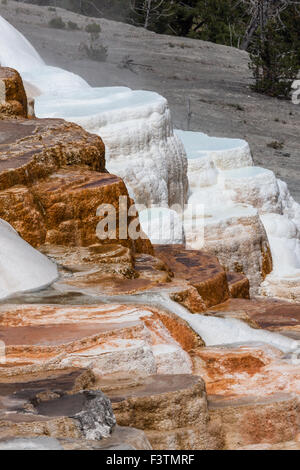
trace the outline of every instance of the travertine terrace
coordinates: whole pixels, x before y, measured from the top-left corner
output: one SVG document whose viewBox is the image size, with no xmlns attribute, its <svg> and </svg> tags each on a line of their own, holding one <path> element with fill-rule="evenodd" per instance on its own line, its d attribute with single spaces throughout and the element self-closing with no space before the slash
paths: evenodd
<svg viewBox="0 0 300 470">
<path fill-rule="evenodd" d="M 0 278 L 4 299 L 0 306 L 0 339 L 3 343 L 0 359 L 0 449 L 30 445 L 39 448 L 78 449 L 112 449 L 121 446 L 130 449 L 237 449 L 262 447 L 300 448 L 298 426 L 299 418 L 300 370 L 298 358 L 300 334 L 300 305 L 271 298 L 250 298 L 251 282 L 258 285 L 272 270 L 272 257 L 267 236 L 257 213 L 233 223 L 234 227 L 250 225 L 254 236 L 243 243 L 241 234 L 203 250 L 192 249 L 184 244 L 153 245 L 147 236 L 137 240 L 121 237 L 119 219 L 115 239 L 100 240 L 96 229 L 101 217 L 96 210 L 102 204 L 111 204 L 118 211 L 121 197 L 127 197 L 128 205 L 132 204 L 132 196 L 143 197 L 143 184 L 139 189 L 137 180 L 129 177 L 129 192 L 121 176 L 108 173 L 105 158 L 105 145 L 99 135 L 91 134 L 78 125 L 61 119 L 36 118 L 33 111 L 33 102 L 27 98 L 20 74 L 13 69 L 0 68 L 0 214 L 4 237 L 7 230 L 22 246 L 21 267 L 27 269 L 24 252 L 35 258 L 36 269 L 44 269 L 40 284 L 19 284 L 18 267 L 2 272 Z M 184 202 L 187 183 L 183 151 L 177 173 L 179 194 L 172 184 L 172 171 L 168 173 L 159 198 Z M 250 261 L 250 281 L 234 262 L 227 266 L 237 246 L 245 264 Z M 176 141 L 171 128 L 165 156 Z M 221 227 L 211 228 L 211 239 L 220 239 Z M 138 214 L 125 219 L 126 228 L 134 220 L 139 227 Z M 155 192 L 155 184 L 146 197 L 149 201 Z M 164 107 L 164 123 L 169 115 Z M 117 148 L 112 160 L 118 161 Z M 249 159 L 248 148 L 242 156 Z"/>
</svg>

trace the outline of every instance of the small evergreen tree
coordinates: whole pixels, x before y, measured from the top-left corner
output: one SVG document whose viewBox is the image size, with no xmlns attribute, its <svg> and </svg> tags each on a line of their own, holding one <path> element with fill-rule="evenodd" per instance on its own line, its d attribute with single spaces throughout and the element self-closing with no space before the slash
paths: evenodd
<svg viewBox="0 0 300 470">
<path fill-rule="evenodd" d="M 252 71 L 255 82 L 252 88 L 257 92 L 263 93 L 271 96 L 283 98 L 288 98 L 290 94 L 293 81 L 297 78 L 299 67 L 297 52 L 293 49 L 293 45 L 287 43 L 283 40 L 282 33 L 278 28 L 278 24 L 274 20 L 269 22 L 264 31 L 259 33 L 252 45 L 250 51 L 250 61 L 249 66 Z"/>
</svg>

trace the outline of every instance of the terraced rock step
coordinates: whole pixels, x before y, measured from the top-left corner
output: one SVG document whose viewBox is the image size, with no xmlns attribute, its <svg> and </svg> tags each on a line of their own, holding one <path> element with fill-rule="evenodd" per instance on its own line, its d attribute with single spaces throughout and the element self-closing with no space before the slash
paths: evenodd
<svg viewBox="0 0 300 470">
<path fill-rule="evenodd" d="M 104 145 L 100 137 L 88 133 L 79 126 L 59 119 L 10 119 L 0 122 L 1 141 L 0 154 L 1 158 L 0 167 L 0 189 L 7 189 L 15 185 L 27 185 L 52 173 L 64 165 L 87 165 L 91 170 L 100 171 L 105 171 L 105 162 Z"/>
<path fill-rule="evenodd" d="M 186 250 L 182 245 L 155 245 L 155 253 L 166 263 L 174 274 L 175 279 L 181 279 L 189 282 L 192 286 L 196 288 L 205 305 L 204 307 L 199 301 L 198 311 L 204 311 L 208 308 L 226 301 L 230 295 L 240 297 L 249 297 L 249 283 L 246 277 L 240 274 L 232 273 L 226 273 L 216 257 L 199 250 Z"/>
<path fill-rule="evenodd" d="M 103 142 L 100 137 L 87 132 L 77 125 L 60 119 L 27 119 L 27 98 L 20 75 L 12 69 L 1 68 L 0 78 L 0 218 L 11 224 L 28 243 L 35 247 L 40 247 L 43 243 L 70 246 L 88 246 L 100 242 L 96 232 L 97 225 L 105 215 L 97 214 L 97 208 L 103 204 L 110 204 L 115 208 L 117 216 L 117 233 L 110 235 L 109 243 L 119 242 L 136 252 L 153 254 L 152 246 L 147 237 L 134 241 L 126 235 L 120 235 L 119 196 L 125 196 L 127 208 L 131 203 L 125 184 L 120 178 L 109 174 L 105 168 L 105 150 Z M 138 217 L 125 214 L 122 229 L 127 229 L 129 223 Z"/>
<path fill-rule="evenodd" d="M 126 186 L 121 179 L 108 173 L 100 173 L 80 167 L 68 168 L 64 167 L 49 177 L 32 185 L 30 191 L 38 207 L 42 208 L 41 215 L 42 220 L 41 231 L 45 233 L 42 243 L 69 246 L 89 246 L 100 242 L 97 233 L 97 225 L 101 219 L 96 210 L 103 204 L 113 204 L 118 215 L 120 196 L 128 197 Z M 116 241 L 131 248 L 133 244 L 128 238 L 120 240 L 117 232 L 112 234 L 104 242 L 112 244 Z M 126 229 L 129 222 L 126 213 L 125 217 Z"/>
<path fill-rule="evenodd" d="M 60 272 L 60 278 L 55 285 L 56 289 L 61 291 L 65 290 L 83 292 L 96 295 L 101 293 L 116 294 L 135 292 L 139 290 L 149 289 L 154 286 L 160 281 L 166 281 L 168 278 L 168 274 L 160 261 L 150 255 L 142 254 L 137 257 L 154 259 L 155 267 L 150 275 L 144 271 L 138 270 L 131 249 L 125 246 L 117 244 L 102 244 L 96 243 L 88 247 L 71 247 L 51 245 L 47 244 L 40 247 L 40 250 L 58 264 Z"/>
<path fill-rule="evenodd" d="M 39 370 L 43 367 L 64 366 L 89 367 L 98 375 L 120 371 L 130 371 L 146 375 L 158 372 L 170 374 L 192 372 L 191 360 L 186 350 L 192 349 L 197 343 L 194 332 L 183 322 L 171 315 L 161 314 L 157 310 L 152 311 L 148 308 L 117 305 L 84 306 L 34 305 L 22 306 L 13 305 L 1 307 L 0 338 L 6 345 L 6 362 L 0 365 L 0 375 L 21 374 L 28 370 Z"/>
<path fill-rule="evenodd" d="M 156 253 L 171 269 L 176 277 L 182 279 L 186 280 L 195 287 L 202 298 L 207 307 L 223 302 L 229 298 L 229 291 L 225 272 L 219 263 L 217 258 L 206 254 L 200 251 L 192 250 L 185 250 L 183 246 L 173 245 L 160 245 L 155 247 Z"/>
<path fill-rule="evenodd" d="M 58 291 L 76 291 L 90 295 L 95 295 L 103 293 L 111 295 L 126 294 L 132 294 L 140 291 L 163 290 L 169 294 L 173 299 L 183 304 L 192 312 L 207 311 L 205 300 L 209 303 L 213 289 L 219 287 L 220 274 L 211 273 L 211 263 L 215 262 L 225 284 L 224 288 L 227 295 L 228 291 L 226 275 L 215 258 L 196 251 L 192 253 L 196 261 L 198 257 L 204 260 L 203 265 L 199 267 L 199 273 L 197 278 L 198 267 L 194 266 L 194 279 L 184 274 L 174 275 L 171 268 L 167 263 L 167 256 L 162 257 L 160 251 L 160 245 L 156 245 L 157 251 L 155 256 L 144 252 L 148 250 L 146 241 L 143 247 L 144 253 L 137 253 L 133 256 L 131 251 L 120 245 L 112 244 L 101 245 L 97 243 L 88 247 L 69 247 L 50 245 L 46 244 L 40 247 L 41 251 L 55 261 L 60 267 L 61 276 L 55 286 Z M 233 273 L 230 286 L 238 296 L 248 296 L 248 280 L 242 275 Z M 205 285 L 210 285 L 211 291 L 204 288 L 201 290 L 203 297 L 199 294 L 197 287 Z M 207 266 L 206 279 L 202 284 L 201 277 Z M 181 251 L 184 257 L 185 251 L 183 247 Z"/>
<path fill-rule="evenodd" d="M 80 449 L 84 450 L 117 449 L 151 449 L 150 443 L 142 431 L 131 428 L 115 426 L 115 420 L 109 401 L 95 385 L 96 378 L 89 369 L 76 369 L 72 368 L 56 370 L 44 370 L 29 372 L 25 375 L 0 377 L 0 449 L 50 449 L 71 450 Z"/>
<path fill-rule="evenodd" d="M 235 399 L 215 397 L 210 397 L 209 402 L 209 412 L 212 422 L 216 427 L 220 426 L 225 449 L 235 449 L 249 445 L 267 443 L 274 444 L 282 442 L 294 440 L 298 432 L 298 401 L 294 396 L 287 394 L 275 394 L 270 397 L 247 396 Z"/>
<path fill-rule="evenodd" d="M 226 274 L 230 295 L 233 298 L 241 298 L 245 299 L 250 298 L 249 289 L 250 291 L 250 284 L 248 278 L 244 275 L 240 273 L 231 272 L 227 272 Z"/>
<path fill-rule="evenodd" d="M 298 398 L 288 393 L 300 394 L 300 368 L 293 360 L 293 353 L 284 354 L 274 347 L 258 344 L 238 344 L 208 347 L 183 319 L 159 309 L 136 304 L 129 294 L 145 291 L 145 298 L 151 306 L 151 293 L 160 294 L 167 308 L 167 294 L 192 312 L 241 319 L 256 329 L 261 325 L 299 339 L 300 332 L 297 306 L 249 299 L 249 280 L 242 274 L 247 266 L 255 284 L 271 271 L 272 263 L 266 235 L 257 214 L 239 221 L 242 235 L 234 229 L 231 233 L 240 247 L 243 264 L 237 262 L 235 245 L 229 235 L 224 242 L 222 225 L 211 226 L 208 247 L 211 254 L 177 245 L 157 245 L 155 251 L 147 237 L 135 241 L 120 232 L 134 222 L 139 230 L 138 216 L 117 217 L 116 233 L 103 241 L 96 228 L 104 216 L 96 210 L 103 204 L 110 204 L 118 214 L 121 205 L 120 198 L 125 196 L 127 209 L 132 202 L 122 179 L 106 172 L 104 144 L 99 137 L 89 134 L 78 126 L 59 119 L 36 119 L 27 101 L 22 81 L 16 71 L 0 68 L 0 217 L 11 224 L 24 239 L 56 262 L 54 276 L 41 286 L 50 286 L 38 294 L 22 294 L 19 299 L 36 299 L 25 305 L 8 304 L 0 306 L 0 339 L 5 345 L 5 356 L 0 358 L 0 446 L 50 446 L 63 449 L 150 449 L 227 449 L 259 444 L 297 443 Z M 164 195 L 184 200 L 184 193 L 171 192 L 174 180 Z M 4 278 L 10 284 L 14 269 L 13 265 Z M 81 305 L 67 305 L 71 298 L 73 303 L 76 296 L 81 299 Z M 1 219 L 2 228 L 17 236 Z M 46 304 L 51 296 L 62 303 Z M 228 266 L 238 272 L 228 272 L 223 267 Z M 248 254 L 253 251 L 255 255 L 251 262 Z M 95 304 L 117 301 L 121 304 Z M 214 256 L 218 252 L 223 265 Z M 121 427 L 117 427 L 113 409 Z M 11 292 L 25 292 L 25 288 Z"/>
<path fill-rule="evenodd" d="M 46 368 L 37 372 L 28 372 L 25 374 L 13 375 L 4 377 L 0 375 L 0 396 L 3 397 L 15 394 L 22 391 L 28 391 L 29 397 L 33 389 L 35 394 L 38 390 L 44 393 L 50 392 L 55 389 L 56 393 L 60 394 L 73 393 L 92 387 L 95 381 L 95 377 L 91 371 L 87 369 L 65 368 L 66 369 L 48 370 Z"/>
<path fill-rule="evenodd" d="M 275 299 L 254 298 L 250 301 L 243 299 L 231 299 L 226 302 L 214 307 L 214 311 L 222 314 L 238 312 L 244 312 L 262 328 L 279 331 L 298 331 L 300 323 L 300 303 L 291 303 L 283 300 Z"/>
<path fill-rule="evenodd" d="M 203 449 L 216 448 L 219 444 L 219 438 L 210 433 L 205 386 L 201 378 L 190 375 L 155 375 L 136 382 L 128 380 L 126 385 L 126 380 L 122 382 L 117 376 L 116 379 L 110 378 L 100 380 L 99 384 L 111 400 L 114 412 L 120 425 L 131 426 L 144 430 L 150 442 L 154 449 Z"/>
<path fill-rule="evenodd" d="M 40 247 L 41 251 L 55 261 L 60 269 L 60 278 L 54 287 L 60 293 L 65 292 L 66 295 L 72 291 L 89 295 L 105 294 L 112 295 L 136 293 L 140 291 L 163 290 L 173 299 L 184 305 L 192 312 L 207 312 L 206 300 L 208 304 L 211 300 L 211 292 L 218 288 L 220 275 L 225 283 L 224 289 L 227 297 L 229 288 L 233 296 L 247 298 L 249 294 L 249 283 L 246 277 L 239 273 L 224 273 L 216 258 L 197 251 L 187 251 L 182 248 L 175 251 L 189 258 L 191 252 L 195 264 L 193 268 L 193 276 L 186 275 L 188 268 L 183 266 L 187 271 L 180 272 L 180 263 L 172 265 L 172 269 L 167 263 L 169 250 L 173 253 L 174 247 L 156 245 L 156 256 L 144 253 L 133 256 L 131 251 L 126 247 L 115 244 L 107 244 L 103 245 L 96 243 L 88 247 L 70 247 L 51 245 L 47 244 Z M 216 276 L 212 271 L 212 262 L 218 271 Z M 41 294 L 39 301 L 47 302 L 47 298 L 43 299 Z M 198 293 L 198 289 L 202 291 L 202 296 Z M 201 288 L 209 285 L 209 289 Z M 175 277 L 172 271 L 175 267 Z M 202 262 L 199 267 L 197 261 Z M 165 256 L 160 254 L 165 252 Z"/>
<path fill-rule="evenodd" d="M 39 246 L 45 243 L 56 245 L 75 246 L 88 246 L 100 242 L 96 230 L 101 218 L 97 213 L 97 209 L 103 204 L 112 204 L 115 208 L 117 215 L 119 208 L 119 197 L 125 196 L 129 205 L 127 189 L 121 179 L 107 173 L 100 173 L 81 167 L 73 167 L 69 168 L 63 167 L 46 178 L 33 183 L 28 188 L 22 184 L 0 192 L 0 216 L 16 228 L 24 239 L 34 246 Z M 119 242 L 132 248 L 134 246 L 131 240 L 127 238 L 119 240 L 119 232 L 115 232 L 105 241 L 109 243 Z M 141 242 L 147 252 L 152 252 L 150 242 L 146 239 Z M 24 171 L 32 175 L 34 170 L 30 169 L 26 170 L 26 165 L 23 165 Z M 130 221 L 125 213 L 126 228 Z M 0 189 L 1 187 L 1 172 L 0 174 Z"/>
<path fill-rule="evenodd" d="M 115 419 L 111 407 L 110 402 L 101 391 L 90 391 L 84 390 L 94 382 L 93 377 L 89 371 L 69 370 L 43 372 L 37 375 L 27 375 L 27 377 L 17 377 L 5 380 L 1 377 L 0 390 L 0 438 L 36 436 L 46 435 L 51 437 L 99 439 L 109 436 L 115 425 Z"/>
<path fill-rule="evenodd" d="M 222 346 L 199 348 L 192 353 L 194 372 L 202 377 L 205 381 L 208 394 L 223 397 L 244 397 L 245 395 L 264 396 L 269 396 L 275 393 L 284 392 L 300 395 L 300 367 L 297 358 L 297 354 L 292 354 L 286 355 L 279 350 L 269 345 L 257 343 L 248 344 L 235 344 Z"/>
</svg>

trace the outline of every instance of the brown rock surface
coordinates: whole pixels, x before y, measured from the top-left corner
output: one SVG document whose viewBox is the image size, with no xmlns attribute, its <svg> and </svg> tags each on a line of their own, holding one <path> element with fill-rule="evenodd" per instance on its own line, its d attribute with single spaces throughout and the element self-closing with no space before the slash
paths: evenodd
<svg viewBox="0 0 300 470">
<path fill-rule="evenodd" d="M 268 451 L 272 450 L 300 450 L 300 445 L 299 436 L 296 436 L 299 438 L 296 440 L 290 441 L 273 444 L 266 443 L 262 444 L 254 444 L 241 447 L 236 450 L 248 450 L 246 451 L 255 450 L 264 450 Z"/>
<path fill-rule="evenodd" d="M 241 345 L 205 348 L 201 339 L 184 321 L 169 313 L 143 306 L 113 305 L 35 305 L 6 305 L 0 308 L 0 339 L 6 343 L 6 361 L 0 363 L 0 437 L 47 435 L 65 439 L 61 442 L 64 448 L 101 448 L 97 445 L 81 441 L 86 436 L 74 416 L 80 411 L 88 396 L 83 390 L 94 388 L 96 396 L 102 386 L 111 397 L 119 424 L 144 429 L 154 449 L 201 449 L 234 448 L 260 443 L 290 442 L 295 440 L 296 428 L 297 400 L 290 396 L 273 394 L 282 391 L 300 393 L 300 369 L 277 350 L 265 346 Z M 186 250 L 181 246 L 157 246 L 155 255 L 147 237 L 136 241 L 121 237 L 118 218 L 116 235 L 103 241 L 97 237 L 96 228 L 101 219 L 96 210 L 102 204 L 111 204 L 118 214 L 121 196 L 127 197 L 127 207 L 132 204 L 123 180 L 105 171 L 105 151 L 102 139 L 86 132 L 78 126 L 58 119 L 27 119 L 27 101 L 20 75 L 9 69 L 0 69 L 0 217 L 13 225 L 23 238 L 57 262 L 61 277 L 52 289 L 67 304 L 69 292 L 85 295 L 134 293 L 145 290 L 162 291 L 191 311 L 241 319 L 256 327 L 260 325 L 273 329 L 285 329 L 287 334 L 300 334 L 300 329 L 291 333 L 290 328 L 298 327 L 297 306 L 249 300 L 249 281 L 243 274 L 226 272 L 215 256 L 194 250 Z M 119 374 L 141 377 L 131 383 L 120 379 Z M 137 218 L 126 216 L 124 223 L 126 227 Z M 270 269 L 267 253 L 263 265 L 263 271 Z M 208 411 L 205 385 L 210 395 L 210 411 Z M 139 448 L 148 445 L 142 436 Z M 119 445 L 117 438 L 109 446 Z M 259 395 L 258 400 L 248 394 Z"/>
<path fill-rule="evenodd" d="M 132 294 L 143 291 L 164 292 L 174 300 L 182 304 L 192 312 L 204 312 L 208 309 L 203 299 L 196 288 L 192 285 L 193 281 L 185 280 L 184 275 L 180 277 L 174 276 L 166 261 L 146 253 L 132 255 L 132 251 L 123 246 L 106 244 L 102 245 L 96 243 L 88 247 L 70 247 L 50 245 L 46 244 L 40 247 L 41 251 L 52 259 L 58 264 L 61 276 L 54 286 L 58 292 L 67 294 L 71 292 L 94 296 L 100 294 L 114 295 L 123 294 Z M 211 257 L 214 262 L 214 258 L 207 255 L 206 262 L 210 265 Z M 215 280 L 212 276 L 211 284 L 212 290 Z M 48 302 L 41 297 L 37 302 Z M 208 283 L 210 268 L 208 265 Z M 242 285 L 246 282 L 243 278 Z M 182 254 L 186 253 L 182 248 Z M 51 303 L 51 298 L 47 301 Z M 194 256 L 197 257 L 197 251 Z"/>
<path fill-rule="evenodd" d="M 14 116 L 27 117 L 27 99 L 25 91 L 22 80 L 18 72 L 13 69 L 0 67 L 0 120 L 9 117 Z"/>
<path fill-rule="evenodd" d="M 220 438 L 213 434 L 213 430 L 210 426 L 207 408 L 207 403 L 204 383 L 201 378 L 190 375 L 156 375 L 142 380 L 135 384 L 128 381 L 127 388 L 125 380 L 120 390 L 120 380 L 109 379 L 100 381 L 101 386 L 111 400 L 118 424 L 131 426 L 143 429 L 154 449 L 184 450 L 189 449 L 211 449 L 220 447 Z"/>
<path fill-rule="evenodd" d="M 209 395 L 217 395 L 220 397 L 243 397 L 249 395 L 261 397 L 267 397 L 280 392 L 296 394 L 299 400 L 300 390 L 300 366 L 296 356 L 285 355 L 277 349 L 266 344 L 254 343 L 252 344 L 230 345 L 200 348 L 191 353 L 194 365 L 194 373 L 199 375 L 205 380 L 207 391 Z"/>
<path fill-rule="evenodd" d="M 58 173 L 53 174 L 48 178 L 34 184 L 29 188 L 19 186 L 0 192 L 0 216 L 16 228 L 22 237 L 31 244 L 37 247 L 44 243 L 53 245 L 76 246 L 88 246 L 99 242 L 96 232 L 98 222 L 101 220 L 97 213 L 97 208 L 102 204 L 113 204 L 118 212 L 119 206 L 119 196 L 127 196 L 126 187 L 121 179 L 107 173 L 92 172 L 83 168 L 73 169 L 60 169 Z M 129 238 L 120 240 L 117 232 L 114 238 L 103 240 L 103 243 L 113 243 L 118 242 L 133 248 L 133 244 Z"/>
<path fill-rule="evenodd" d="M 99 274 L 99 280 L 106 274 L 112 274 L 116 277 L 120 276 L 120 278 L 124 276 L 129 279 L 136 277 L 134 259 L 130 249 L 121 245 L 113 244 L 101 244 L 97 243 L 87 247 L 73 247 L 59 246 L 47 244 L 40 247 L 40 251 L 55 261 L 61 271 L 62 278 L 65 273 L 69 275 L 72 273 L 78 277 L 82 274 L 87 283 L 89 279 L 95 280 Z"/>
<path fill-rule="evenodd" d="M 109 400 L 99 391 L 84 390 L 93 383 L 93 378 L 89 371 L 69 369 L 69 370 L 54 371 L 33 376 L 29 374 L 25 377 L 18 377 L 13 380 L 1 380 L 0 385 L 0 438 L 28 436 L 44 436 L 67 438 L 81 438 L 100 439 L 104 435 L 108 436 L 115 425 L 115 420 Z"/>
<path fill-rule="evenodd" d="M 17 437 L 13 438 L 8 436 L 5 438 L 0 439 L 0 450 L 70 450 L 151 450 L 152 448 L 143 431 L 134 428 L 115 426 L 110 436 L 99 441 L 94 440 L 63 438 L 57 439 L 44 436 L 38 437 L 27 437 L 23 438 Z"/>
<path fill-rule="evenodd" d="M 58 119 L 9 119 L 0 122 L 1 141 L 0 154 L 0 190 L 11 188 L 16 185 L 22 185 L 29 186 L 39 179 L 47 177 L 63 166 L 70 165 L 85 165 L 95 171 L 105 171 L 105 156 L 104 145 L 100 137 L 86 132 L 78 125 Z"/>
<path fill-rule="evenodd" d="M 227 280 L 229 288 L 230 296 L 233 298 L 238 298 L 249 299 L 250 297 L 250 284 L 248 278 L 244 275 L 240 273 L 231 272 L 227 272 Z"/>
<path fill-rule="evenodd" d="M 300 303 L 291 303 L 283 300 L 273 299 L 255 298 L 250 301 L 245 299 L 230 299 L 224 303 L 214 307 L 214 311 L 218 314 L 222 314 L 240 312 L 244 312 L 261 328 L 273 330 L 282 330 L 296 328 L 300 325 Z"/>
<path fill-rule="evenodd" d="M 45 367 L 45 370 L 36 372 L 29 372 L 25 374 L 19 374 L 16 376 L 0 376 L 0 396 L 3 397 L 12 395 L 25 390 L 31 391 L 34 389 L 37 394 L 43 393 L 45 397 L 51 393 L 54 388 L 58 394 L 68 393 L 76 393 L 81 390 L 92 388 L 96 379 L 92 372 L 88 369 L 67 368 L 55 370 L 47 370 Z"/>
<path fill-rule="evenodd" d="M 168 265 L 173 272 L 176 279 L 182 279 L 188 281 L 192 286 L 196 288 L 204 303 L 207 308 L 225 301 L 229 298 L 229 293 L 226 275 L 225 271 L 219 263 L 217 258 L 201 251 L 193 250 L 185 250 L 181 245 L 155 245 L 155 253 Z"/>
<path fill-rule="evenodd" d="M 225 449 L 234 449 L 253 444 L 269 443 L 274 444 L 287 441 L 294 440 L 298 432 L 298 402 L 296 398 L 291 395 L 285 394 L 274 394 L 272 397 L 266 398 L 251 396 L 235 399 L 228 398 L 210 397 L 209 404 L 209 412 L 212 422 L 216 427 L 220 426 Z"/>
<path fill-rule="evenodd" d="M 229 299 L 229 297 L 249 298 L 249 281 L 243 274 L 230 272 L 226 273 L 216 257 L 202 251 L 196 250 L 186 250 L 182 245 L 155 245 L 155 253 L 169 268 L 173 272 L 175 280 L 184 281 L 191 286 L 185 290 L 180 290 L 172 295 L 172 299 L 182 304 L 193 313 L 202 312 Z"/>
<path fill-rule="evenodd" d="M 153 265 L 151 269 L 146 270 L 144 266 L 140 270 L 140 264 L 133 255 L 133 250 L 123 245 L 106 243 L 102 244 L 96 243 L 87 247 L 73 246 L 69 247 L 52 245 L 47 244 L 40 247 L 41 251 L 56 262 L 59 268 L 60 274 L 60 278 L 55 284 L 55 288 L 60 292 L 60 296 L 67 295 L 68 292 L 81 293 L 86 293 L 87 295 L 110 294 L 134 293 L 141 290 L 149 289 L 162 281 L 168 281 L 169 275 L 162 263 L 158 259 L 146 254 L 138 255 L 137 258 L 148 258 L 153 259 Z M 125 244 L 129 244 L 128 240 L 124 240 Z"/>
<path fill-rule="evenodd" d="M 42 305 L 13 305 L 1 307 L 0 332 L 0 339 L 5 342 L 5 363 L 0 365 L 0 376 L 18 375 L 39 370 L 43 367 L 90 367 L 98 376 L 111 372 L 130 371 L 140 374 L 148 375 L 158 372 L 169 373 L 192 372 L 192 364 L 187 352 L 198 345 L 195 335 L 185 322 L 167 314 L 144 307 L 125 306 L 115 305 L 82 306 Z"/>
<path fill-rule="evenodd" d="M 38 248 L 43 243 L 70 246 L 87 246 L 100 242 L 96 232 L 97 225 L 104 216 L 97 215 L 97 209 L 102 204 L 111 204 L 117 212 L 117 224 L 115 236 L 101 242 L 118 242 L 137 252 L 153 253 L 152 247 L 147 237 L 135 241 L 120 235 L 119 204 L 121 195 L 126 198 L 127 208 L 133 203 L 130 199 L 125 185 L 121 179 L 105 172 L 105 149 L 101 138 L 85 131 L 80 126 L 57 119 L 27 119 L 27 102 L 26 95 L 20 75 L 12 69 L 0 68 L 0 99 L 3 118 L 0 122 L 0 217 L 10 223 L 26 241 Z M 123 224 L 126 228 L 137 217 L 130 217 L 126 215 Z M 20 111 L 19 107 L 26 109 L 26 113 Z"/>
</svg>

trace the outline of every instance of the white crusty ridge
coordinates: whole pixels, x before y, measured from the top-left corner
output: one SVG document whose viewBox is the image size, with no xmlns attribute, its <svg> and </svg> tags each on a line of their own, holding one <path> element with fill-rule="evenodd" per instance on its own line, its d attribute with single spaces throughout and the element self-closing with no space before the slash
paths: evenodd
<svg viewBox="0 0 300 470">
<path fill-rule="evenodd" d="M 134 200 L 149 207 L 153 204 L 162 205 L 169 205 L 178 204 L 182 207 L 185 203 L 188 190 L 187 167 L 187 159 L 183 145 L 173 131 L 169 107 L 166 99 L 154 92 L 142 91 L 134 91 L 126 87 L 84 88 L 74 97 L 74 92 L 64 93 L 58 101 L 56 96 L 47 92 L 36 98 L 36 112 L 39 117 L 62 117 L 80 125 L 90 132 L 100 135 L 106 145 L 107 169 L 123 178 Z"/>
<path fill-rule="evenodd" d="M 57 266 L 45 256 L 33 248 L 19 236 L 15 230 L 6 222 L 0 219 L 0 300 L 15 294 L 23 292 L 37 290 L 46 287 L 56 280 L 58 276 Z"/>
</svg>

